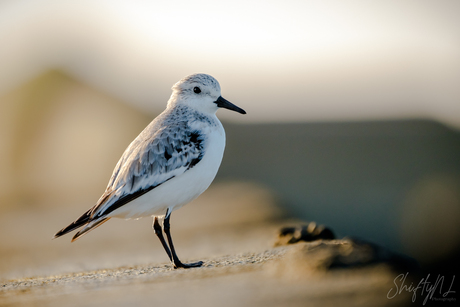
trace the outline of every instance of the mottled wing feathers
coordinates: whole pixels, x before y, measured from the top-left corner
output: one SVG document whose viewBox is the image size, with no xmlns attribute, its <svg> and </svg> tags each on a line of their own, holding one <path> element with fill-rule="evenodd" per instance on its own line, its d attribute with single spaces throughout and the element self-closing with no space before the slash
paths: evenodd
<svg viewBox="0 0 460 307">
<path fill-rule="evenodd" d="M 201 161 L 204 155 L 206 137 L 198 129 L 191 129 L 190 122 L 198 128 L 200 122 L 210 120 L 193 113 L 189 109 L 181 108 L 168 109 L 150 123 L 138 137 L 129 145 L 116 165 L 106 190 L 96 204 L 71 224 L 56 233 L 56 238 L 85 225 L 73 238 L 72 242 L 109 219 L 109 214 L 133 200 L 149 192 L 169 180 L 182 174 L 192 168 Z"/>
<path fill-rule="evenodd" d="M 195 166 L 203 158 L 205 137 L 198 131 L 189 130 L 186 121 L 181 121 L 160 126 L 158 121 L 153 121 L 128 147 L 117 164 L 105 192 L 100 198 L 95 206 L 90 209 L 71 224 L 56 233 L 56 238 L 83 226 L 84 228 L 74 236 L 73 241 L 108 220 L 107 215 L 117 209 L 174 177 L 178 176 Z"/>
<path fill-rule="evenodd" d="M 106 215 L 132 200 L 146 193 L 172 178 L 180 175 L 198 163 L 203 158 L 203 143 L 204 139 L 198 131 L 191 131 L 182 127 L 185 123 L 181 123 L 174 125 L 170 125 L 155 132 L 152 138 L 148 139 L 143 139 L 141 134 L 128 148 L 123 155 L 116 167 L 107 189 L 114 192 L 107 201 L 100 202 L 93 208 L 92 215 L 98 217 Z"/>
<path fill-rule="evenodd" d="M 141 196 L 155 188 L 157 186 L 151 186 L 145 189 L 140 189 L 132 193 L 128 194 L 126 194 L 118 199 L 107 207 L 104 211 L 100 211 L 95 215 L 93 216 L 96 218 L 110 213 L 124 205 L 137 198 Z M 101 208 L 96 206 L 92 209 L 96 212 L 98 208 Z M 172 177 L 166 180 L 166 181 L 172 178 L 174 177 Z"/>
</svg>

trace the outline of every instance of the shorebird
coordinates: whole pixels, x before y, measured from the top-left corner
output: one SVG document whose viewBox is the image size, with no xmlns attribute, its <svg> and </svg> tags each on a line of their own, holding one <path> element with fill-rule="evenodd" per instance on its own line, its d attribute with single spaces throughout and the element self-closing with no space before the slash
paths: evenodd
<svg viewBox="0 0 460 307">
<path fill-rule="evenodd" d="M 129 145 L 116 165 L 105 191 L 94 206 L 69 225 L 55 234 L 56 238 L 82 227 L 72 238 L 72 242 L 99 226 L 113 217 L 126 219 L 153 216 L 153 228 L 174 267 L 179 268 L 200 267 L 203 261 L 185 264 L 180 261 L 176 253 L 170 231 L 170 214 L 196 198 L 207 189 L 215 177 L 222 160 L 225 144 L 225 130 L 215 114 L 219 108 L 225 108 L 243 114 L 247 113 L 222 97 L 220 85 L 216 79 L 206 74 L 192 74 L 182 79 L 172 87 L 172 93 L 165 110 L 148 125 Z M 164 240 L 163 231 L 166 235 L 168 241 Z M 163 219 L 163 229 L 159 223 Z"/>
</svg>

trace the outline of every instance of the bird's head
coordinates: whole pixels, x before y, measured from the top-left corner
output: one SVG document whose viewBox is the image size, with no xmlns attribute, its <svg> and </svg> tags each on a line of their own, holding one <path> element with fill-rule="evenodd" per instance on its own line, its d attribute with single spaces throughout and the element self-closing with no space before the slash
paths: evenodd
<svg viewBox="0 0 460 307">
<path fill-rule="evenodd" d="M 242 114 L 247 114 L 244 110 L 231 103 L 222 97 L 220 85 L 216 79 L 209 75 L 205 74 L 193 74 L 183 78 L 172 87 L 173 92 L 169 101 L 168 102 L 168 106 L 180 104 L 186 105 L 201 112 L 213 114 L 220 108 L 224 108 L 235 111 Z"/>
</svg>

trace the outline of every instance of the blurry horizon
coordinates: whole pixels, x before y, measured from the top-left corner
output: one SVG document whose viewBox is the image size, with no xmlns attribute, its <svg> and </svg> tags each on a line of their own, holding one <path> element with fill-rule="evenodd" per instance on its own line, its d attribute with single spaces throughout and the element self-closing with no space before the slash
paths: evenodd
<svg viewBox="0 0 460 307">
<path fill-rule="evenodd" d="M 274 2 L 219 2 L 205 1 L 193 2 L 97 1 L 64 2 L 51 0 L 35 1 L 6 1 L 0 4 L 0 38 L 4 45 L 0 50 L 0 96 L 51 69 L 58 69 L 144 111 L 154 112 L 165 107 L 172 85 L 187 74 L 198 72 L 210 73 L 220 81 L 225 98 L 247 109 L 248 115 L 243 118 L 228 114 L 219 115 L 226 120 L 245 122 L 285 122 L 424 118 L 436 120 L 460 128 L 460 21 L 457 17 L 460 10 L 458 1 L 430 2 L 426 1 L 346 2 L 335 1 L 311 2 L 288 1 L 281 4 Z"/>
</svg>

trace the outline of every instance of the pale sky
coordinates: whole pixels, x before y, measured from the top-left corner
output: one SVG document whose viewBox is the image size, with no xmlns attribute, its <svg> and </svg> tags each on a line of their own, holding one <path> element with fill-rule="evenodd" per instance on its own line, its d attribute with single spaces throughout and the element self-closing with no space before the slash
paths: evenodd
<svg viewBox="0 0 460 307">
<path fill-rule="evenodd" d="M 198 72 L 210 73 L 220 81 L 224 97 L 247 110 L 248 116 L 239 117 L 226 111 L 218 115 L 228 120 L 251 122 L 267 122 L 417 118 L 433 118 L 460 128 L 460 8 L 460 1 L 276 1 L 121 1 L 105 0 L 97 1 L 17 0 L 0 2 L 0 95 L 51 68 L 62 68 L 75 77 L 147 111 L 158 111 L 165 107 L 172 85 L 187 74 Z"/>
</svg>

